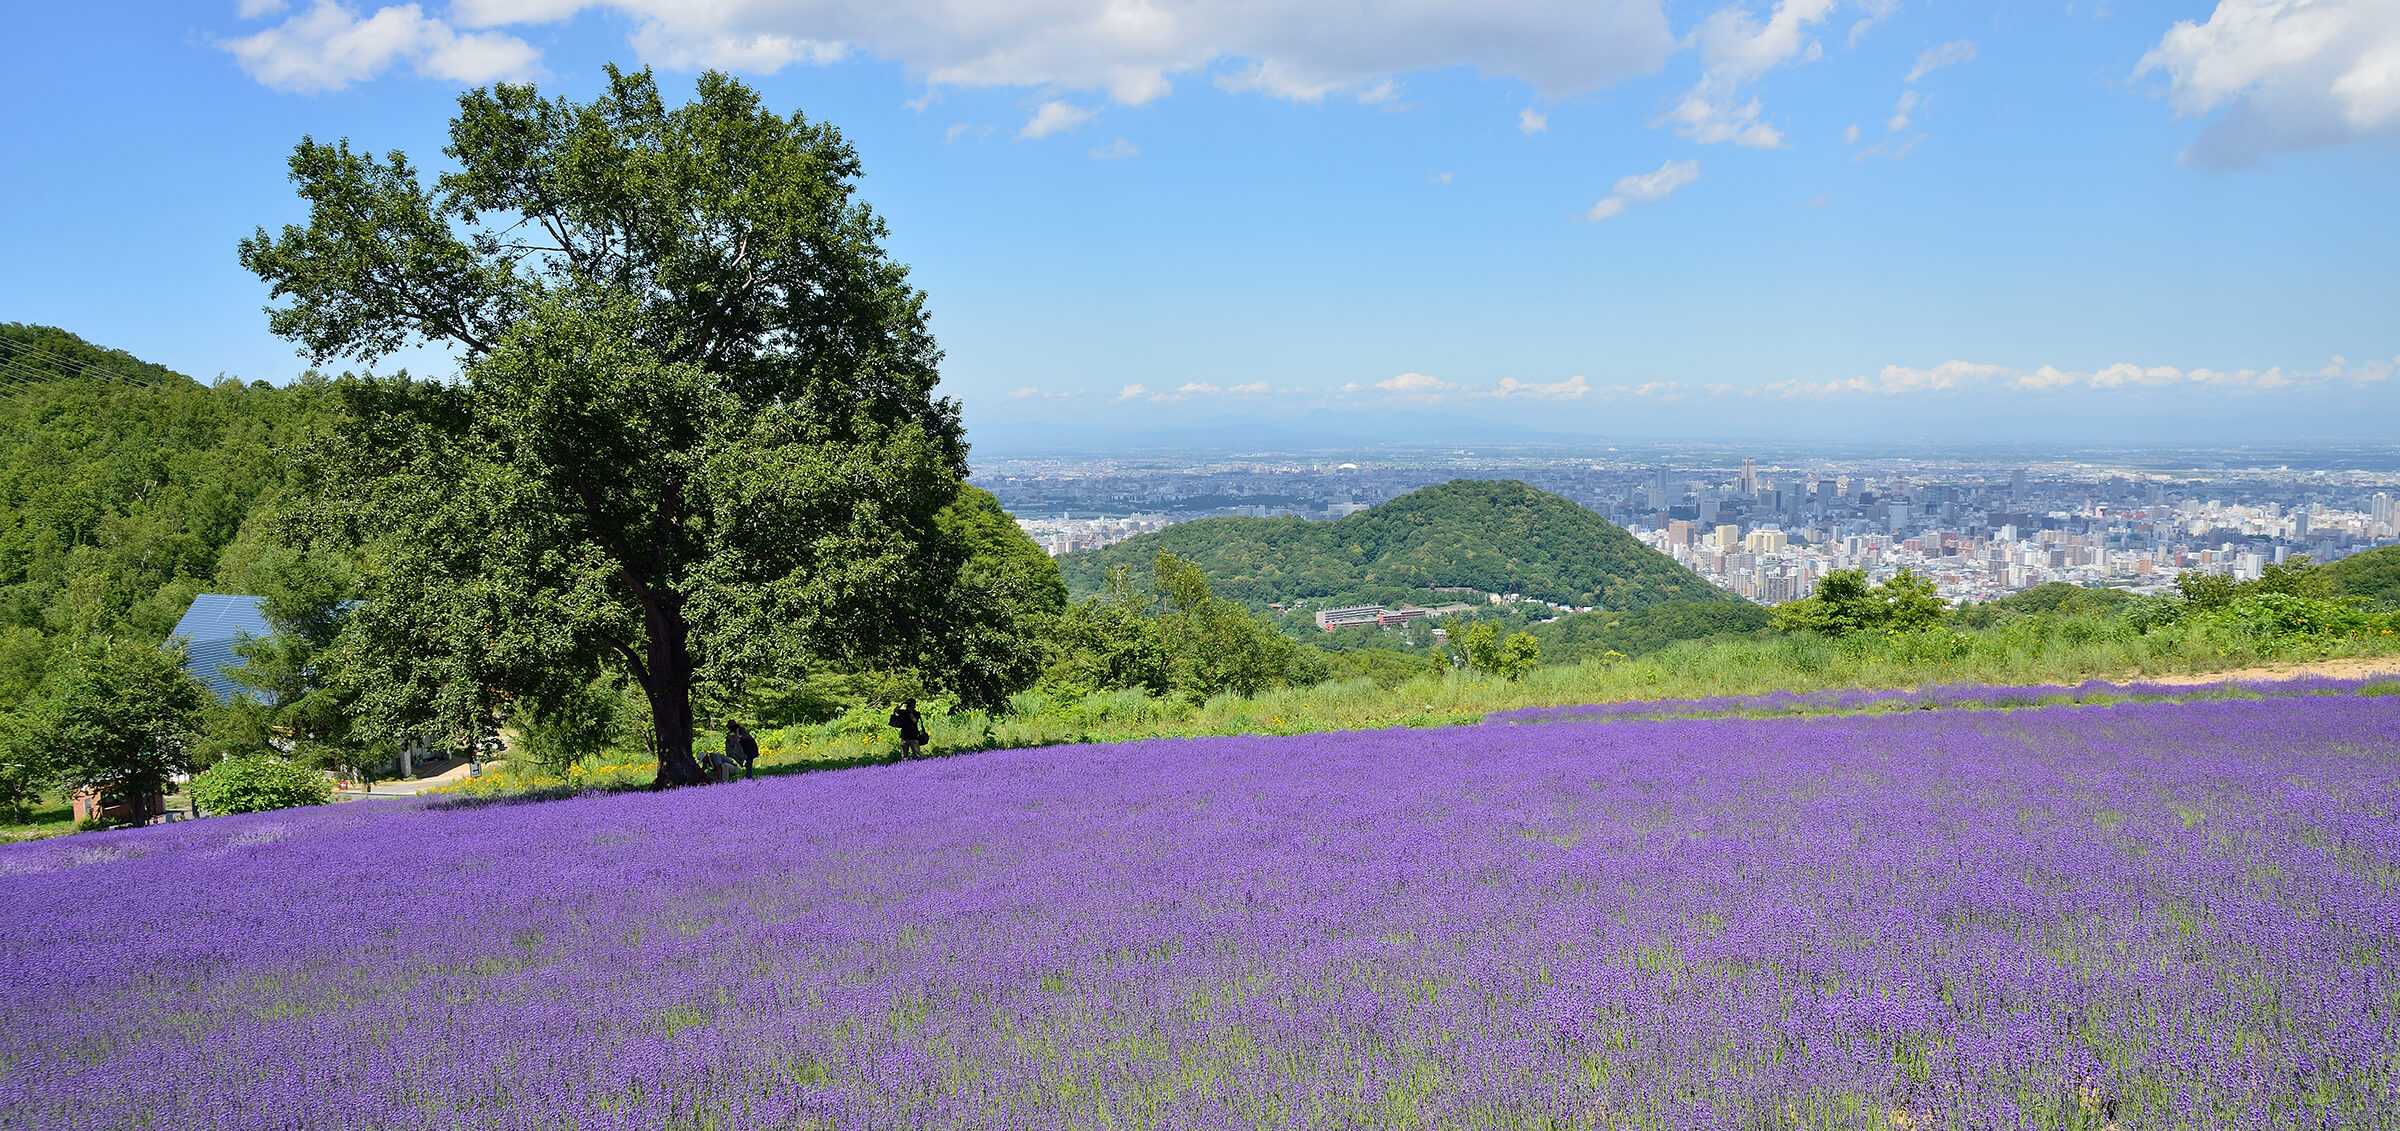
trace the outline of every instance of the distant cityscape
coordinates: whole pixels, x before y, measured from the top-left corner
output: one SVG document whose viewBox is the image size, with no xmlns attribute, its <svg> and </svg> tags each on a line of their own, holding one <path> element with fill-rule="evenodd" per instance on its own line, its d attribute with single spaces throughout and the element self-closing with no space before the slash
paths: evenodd
<svg viewBox="0 0 2400 1131">
<path fill-rule="evenodd" d="M 2270 466 L 2245 453 L 2128 453 L 2002 462 L 1898 457 L 1812 458 L 1690 450 L 1641 453 L 1433 452 L 1395 449 L 1340 458 L 1268 453 L 1234 456 L 1003 460 L 974 476 L 1052 556 L 1102 547 L 1183 521 L 1225 515 L 1332 520 L 1431 484 L 1462 477 L 1519 479 L 1588 506 L 1721 587 L 1767 606 L 1806 596 L 1833 569 L 1860 569 L 1880 581 L 1907 569 L 1932 579 L 1943 598 L 1960 603 L 1987 600 L 2057 581 L 2155 591 L 2191 570 L 2248 578 L 2302 554 L 2321 563 L 2400 539 L 2393 499 L 2400 491 L 2400 460 L 2343 458 L 2310 468 L 2279 454 Z"/>
</svg>

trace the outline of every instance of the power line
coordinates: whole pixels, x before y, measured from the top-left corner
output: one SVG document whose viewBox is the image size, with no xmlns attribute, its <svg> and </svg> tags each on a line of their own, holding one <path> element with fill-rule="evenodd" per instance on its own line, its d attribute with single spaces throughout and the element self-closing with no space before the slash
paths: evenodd
<svg viewBox="0 0 2400 1131">
<path fill-rule="evenodd" d="M 101 379 L 143 388 L 156 388 L 160 383 L 151 378 L 85 360 L 67 357 L 52 351 L 20 341 L 0 336 L 0 350 L 13 351 L 13 355 L 0 352 L 0 387 L 12 392 L 66 378 Z"/>
<path fill-rule="evenodd" d="M 11 348 L 45 362 L 74 370 L 76 375 L 85 376 L 94 369 L 133 384 L 147 386 L 157 384 L 153 379 L 78 358 L 72 358 L 26 342 L 0 338 L 0 346 Z"/>
</svg>

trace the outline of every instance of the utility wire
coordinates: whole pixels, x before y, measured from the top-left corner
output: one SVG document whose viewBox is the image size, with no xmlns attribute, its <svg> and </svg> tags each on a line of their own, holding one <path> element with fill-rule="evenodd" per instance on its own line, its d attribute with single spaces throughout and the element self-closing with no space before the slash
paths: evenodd
<svg viewBox="0 0 2400 1131">
<path fill-rule="evenodd" d="M 156 380 L 85 360 L 67 357 L 41 347 L 6 338 L 0 338 L 0 352 L 0 364 L 0 388 L 10 392 L 69 378 L 104 379 L 141 388 L 159 387 Z"/>
</svg>

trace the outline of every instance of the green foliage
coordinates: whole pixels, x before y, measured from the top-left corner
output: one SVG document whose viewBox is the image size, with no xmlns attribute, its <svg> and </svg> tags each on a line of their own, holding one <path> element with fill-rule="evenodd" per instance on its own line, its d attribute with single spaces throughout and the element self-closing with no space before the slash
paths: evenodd
<svg viewBox="0 0 2400 1131">
<path fill-rule="evenodd" d="M 364 770 L 393 756 L 395 744 L 354 726 L 360 689 L 346 668 L 361 646 L 342 637 L 352 609 L 352 570 L 349 561 L 327 553 L 295 550 L 277 545 L 262 548 L 246 565 L 243 589 L 261 598 L 262 612 L 275 630 L 266 637 L 239 640 L 232 649 L 244 662 L 227 674 L 256 695 L 256 701 L 237 700 L 209 712 L 209 753 L 262 755 L 274 751 L 310 767 Z"/>
<path fill-rule="evenodd" d="M 1525 629 L 1538 642 L 1543 656 L 1556 663 L 1601 658 L 1612 652 L 1626 658 L 1647 655 L 1679 641 L 1753 635 L 1768 629 L 1772 618 L 1769 609 L 1744 601 L 1670 601 L 1635 610 L 1569 614 Z"/>
<path fill-rule="evenodd" d="M 1331 672 L 1324 655 L 1294 642 L 1267 620 L 1216 593 L 1196 563 L 1163 552 L 1153 559 L 1149 586 L 1136 583 L 1129 568 L 1112 569 L 1103 592 L 1071 606 L 1057 621 L 1057 656 L 1045 679 L 1052 687 L 1081 690 L 1132 689 L 1199 702 L 1224 693 L 1250 696 L 1268 687 L 1313 681 Z"/>
<path fill-rule="evenodd" d="M 1810 597 L 1776 606 L 1771 612 L 1771 624 L 1778 633 L 1810 632 L 1835 638 L 1861 632 L 1913 632 L 1941 625 L 1946 609 L 1931 580 L 1904 569 L 1884 584 L 1870 585 L 1860 570 L 1837 570 L 1826 574 Z"/>
<path fill-rule="evenodd" d="M 1536 637 L 1524 632 L 1513 633 L 1503 638 L 1495 625 L 1489 622 L 1477 622 L 1466 627 L 1458 633 L 1453 647 L 1468 669 L 1500 676 L 1511 683 L 1520 680 L 1539 663 L 1540 650 Z"/>
<path fill-rule="evenodd" d="M 2400 610 L 2400 544 L 2366 551 L 2318 568 L 2331 581 L 2340 595 L 2359 599 L 2376 609 L 2387 611 Z"/>
<path fill-rule="evenodd" d="M 1325 679 L 1338 680 L 1367 679 L 1382 687 L 1391 688 L 1423 676 L 1438 674 L 1446 666 L 1435 659 L 1389 648 L 1359 648 L 1329 654 Z"/>
<path fill-rule="evenodd" d="M 623 746 L 628 742 L 627 723 L 639 705 L 628 701 L 628 688 L 613 674 L 603 674 L 578 685 L 568 685 L 543 696 L 518 700 L 511 715 L 517 737 L 511 747 L 512 757 L 521 756 L 549 770 L 561 772 L 574 763 Z"/>
<path fill-rule="evenodd" d="M 2123 612 L 2138 597 L 2121 589 L 2087 587 L 2065 582 L 2052 582 L 1998 599 L 1960 608 L 1955 617 L 1958 623 L 1971 627 L 1990 627 L 2011 616 L 2105 617 Z"/>
<path fill-rule="evenodd" d="M 1256 606 L 1308 598 L 1394 602 L 1428 600 L 1430 586 L 1462 586 L 1576 606 L 1634 609 L 1668 600 L 1735 601 L 1728 595 L 1589 509 L 1519 482 L 1462 480 L 1426 488 L 1333 522 L 1227 517 L 1184 523 L 1104 549 L 1067 555 L 1059 561 L 1071 591 L 1088 595 L 1104 588 L 1108 571 L 1167 552 L 1198 564 L 1223 596 Z"/>
<path fill-rule="evenodd" d="M 321 773 L 276 757 L 248 754 L 226 757 L 191 779 L 188 792 L 208 813 L 226 815 L 331 803 L 332 787 Z"/>
<path fill-rule="evenodd" d="M 609 70 L 606 91 L 584 104 L 504 83 L 464 94 L 444 152 L 456 168 L 429 185 L 409 162 L 303 139 L 290 163 L 310 219 L 242 241 L 241 261 L 273 288 L 272 328 L 317 356 L 373 360 L 421 340 L 448 343 L 467 360 L 463 383 L 373 380 L 344 385 L 342 434 L 313 450 L 307 528 L 363 552 L 355 666 L 363 718 L 388 739 L 416 730 L 471 734 L 507 694 L 555 698 L 610 666 L 645 688 L 663 782 L 696 781 L 694 693 L 742 699 L 751 680 L 799 681 L 816 669 L 905 671 L 970 700 L 996 702 L 1032 673 L 1016 598 L 961 580 L 976 531 L 939 517 L 958 495 L 965 454 L 956 403 L 933 396 L 937 358 L 920 295 L 882 249 L 883 222 L 853 196 L 859 161 L 832 126 L 766 112 L 751 89 L 717 72 L 700 76 L 694 102 L 668 109 L 649 74 Z"/>
<path fill-rule="evenodd" d="M 185 671 L 181 649 L 163 649 L 139 641 L 100 640 L 81 643 L 53 657 L 53 666 L 33 698 L 8 716 L 0 736 L 0 762 L 20 767 L 14 772 L 25 782 L 97 789 L 104 797 L 135 802 L 137 821 L 146 816 L 147 799 L 165 792 L 170 777 L 188 767 L 191 743 L 198 734 L 202 705 L 211 700 L 206 690 Z"/>
<path fill-rule="evenodd" d="M 0 323 L 0 339 L 39 346 L 74 363 L 55 367 L 10 353 L 10 375 L 35 378 L 0 397 L 0 629 L 31 628 L 47 641 L 104 634 L 162 641 L 196 593 L 206 590 L 248 516 L 286 489 L 290 474 L 282 450 L 324 430 L 331 412 L 325 381 L 308 379 L 283 389 L 226 382 L 210 387 L 51 328 Z M 138 386 L 116 373 L 154 383 Z"/>
</svg>

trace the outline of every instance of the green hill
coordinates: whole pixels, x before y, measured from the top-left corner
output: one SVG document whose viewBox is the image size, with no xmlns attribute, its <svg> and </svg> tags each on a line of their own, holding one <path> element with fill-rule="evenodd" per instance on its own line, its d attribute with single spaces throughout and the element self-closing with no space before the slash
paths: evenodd
<svg viewBox="0 0 2400 1131">
<path fill-rule="evenodd" d="M 1059 562 L 1070 589 L 1079 596 L 1097 591 L 1110 567 L 1122 564 L 1143 571 L 1159 551 L 1170 551 L 1199 563 L 1221 595 L 1258 605 L 1314 598 L 1392 603 L 1429 600 L 1428 586 L 1460 586 L 1577 606 L 1629 610 L 1669 601 L 1739 601 L 1583 506 L 1519 482 L 1462 479 L 1424 489 L 1333 522 L 1227 517 L 1184 523 L 1099 550 L 1065 555 Z"/>
<path fill-rule="evenodd" d="M 265 537 L 254 515 L 271 507 L 288 479 L 283 450 L 320 432 L 332 412 L 321 381 L 277 388 L 226 381 L 209 385 L 51 327 L 0 322 L 0 518 L 0 660 L 0 685 L 18 678 L 41 638 L 59 634 L 110 634 L 163 639 L 195 593 L 227 584 Z"/>
<path fill-rule="evenodd" d="M 2383 610 L 2400 609 L 2400 544 L 2369 550 L 2323 566 L 2333 577 L 2342 595 L 2365 598 L 2372 607 Z"/>
</svg>

